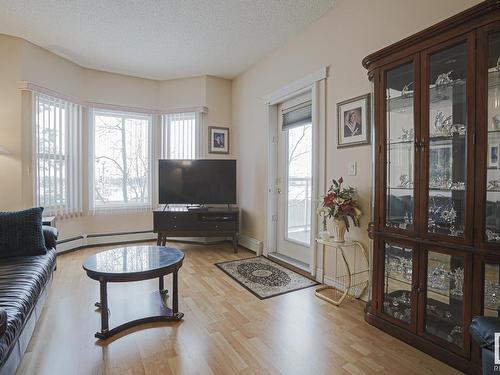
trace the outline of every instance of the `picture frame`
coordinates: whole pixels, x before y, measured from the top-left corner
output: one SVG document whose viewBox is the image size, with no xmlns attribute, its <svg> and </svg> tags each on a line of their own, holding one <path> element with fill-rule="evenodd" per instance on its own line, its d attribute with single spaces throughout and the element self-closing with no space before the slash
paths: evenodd
<svg viewBox="0 0 500 375">
<path fill-rule="evenodd" d="M 208 152 L 212 154 L 229 154 L 229 128 L 225 127 L 220 127 L 210 126 L 208 127 L 209 133 L 209 137 L 208 141 L 209 143 Z"/>
<path fill-rule="evenodd" d="M 337 103 L 337 122 L 338 132 L 337 145 L 339 148 L 370 144 L 370 93 Z"/>
<path fill-rule="evenodd" d="M 499 168 L 500 146 L 499 144 L 495 144 L 491 145 L 488 145 L 488 168 L 491 169 L 497 169 Z"/>
</svg>

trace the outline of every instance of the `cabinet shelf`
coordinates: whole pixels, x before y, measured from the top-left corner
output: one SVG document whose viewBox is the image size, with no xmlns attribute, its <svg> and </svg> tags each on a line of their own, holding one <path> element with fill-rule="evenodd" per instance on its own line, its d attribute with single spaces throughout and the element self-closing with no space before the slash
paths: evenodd
<svg viewBox="0 0 500 375">
<path fill-rule="evenodd" d="M 386 144 L 389 146 L 396 146 L 405 145 L 412 146 L 414 145 L 414 141 L 412 140 L 401 140 L 399 141 L 395 140 L 397 141 L 391 141 Z"/>
<path fill-rule="evenodd" d="M 458 139 L 463 139 L 467 136 L 464 134 L 455 133 L 451 135 L 431 135 L 429 139 L 432 147 L 432 143 L 440 143 L 440 144 L 452 141 Z"/>
<path fill-rule="evenodd" d="M 460 301 L 461 301 L 463 297 L 461 296 L 454 296 L 449 293 L 444 292 L 442 289 L 432 288 L 434 287 L 428 287 L 428 291 L 431 293 L 438 295 L 442 297 L 453 299 Z M 410 281 L 402 277 L 393 276 L 389 276 L 385 273 L 384 278 L 384 279 L 394 281 L 401 284 L 408 285 L 409 289 L 411 289 L 411 285 L 412 286 Z"/>
<path fill-rule="evenodd" d="M 405 95 L 401 95 L 389 97 L 385 98 L 387 109 L 390 111 L 399 112 L 408 110 L 413 108 L 414 98 L 414 91 L 408 91 Z M 450 88 L 452 89 L 456 87 L 465 86 L 466 81 L 462 79 L 459 79 L 449 83 L 437 86 L 433 84 L 429 89 L 430 99 L 431 103 L 438 103 L 444 101 L 451 99 L 443 92 L 448 90 Z"/>
<path fill-rule="evenodd" d="M 465 192 L 465 188 L 455 189 L 445 188 L 432 187 L 428 188 L 429 191 L 446 192 Z M 387 189 L 390 190 L 410 190 L 410 191 L 414 190 L 414 187 L 398 187 L 388 186 Z M 500 190 L 497 191 L 500 192 Z"/>
</svg>

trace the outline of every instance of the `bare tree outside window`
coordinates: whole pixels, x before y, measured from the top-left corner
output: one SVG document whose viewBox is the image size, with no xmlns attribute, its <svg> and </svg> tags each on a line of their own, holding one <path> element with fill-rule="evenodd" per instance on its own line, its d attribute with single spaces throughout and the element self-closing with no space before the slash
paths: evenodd
<svg viewBox="0 0 500 375">
<path fill-rule="evenodd" d="M 288 173 L 287 180 L 287 205 L 286 209 L 287 215 L 287 238 L 309 245 L 311 225 L 312 170 L 312 126 L 311 123 L 291 128 L 287 132 L 288 143 L 287 168 Z"/>
<path fill-rule="evenodd" d="M 108 113 L 96 112 L 94 116 L 95 147 L 94 166 L 95 206 L 110 207 L 114 205 L 142 205 L 150 203 L 150 186 L 149 175 L 150 171 L 149 148 L 149 135 L 151 118 L 144 116 L 124 116 Z"/>
</svg>

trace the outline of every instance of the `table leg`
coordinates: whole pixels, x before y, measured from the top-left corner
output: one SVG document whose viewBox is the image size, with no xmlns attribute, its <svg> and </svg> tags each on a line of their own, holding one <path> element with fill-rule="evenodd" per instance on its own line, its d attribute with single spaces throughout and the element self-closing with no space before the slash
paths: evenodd
<svg viewBox="0 0 500 375">
<path fill-rule="evenodd" d="M 172 311 L 173 315 L 176 315 L 178 312 L 178 272 L 177 270 L 173 272 L 173 294 L 172 307 Z"/>
<path fill-rule="evenodd" d="M 159 291 L 162 292 L 163 292 L 164 288 L 164 278 L 165 277 L 161 276 L 159 278 Z"/>
<path fill-rule="evenodd" d="M 238 251 L 238 237 L 236 233 L 234 236 L 233 234 L 233 247 L 234 253 L 237 253 Z"/>
<path fill-rule="evenodd" d="M 108 332 L 109 328 L 108 302 L 107 299 L 107 282 L 101 279 L 100 284 L 100 303 L 101 313 L 101 334 L 104 335 Z"/>
</svg>

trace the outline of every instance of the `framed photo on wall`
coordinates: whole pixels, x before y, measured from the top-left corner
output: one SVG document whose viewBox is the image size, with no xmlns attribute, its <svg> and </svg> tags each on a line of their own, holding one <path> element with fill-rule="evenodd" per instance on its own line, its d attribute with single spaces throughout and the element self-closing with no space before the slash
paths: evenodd
<svg viewBox="0 0 500 375">
<path fill-rule="evenodd" d="M 361 96 L 341 102 L 337 104 L 338 143 L 339 148 L 366 144 L 370 144 L 370 94 L 366 94 Z"/>
<path fill-rule="evenodd" d="M 217 127 L 209 126 L 209 153 L 224 154 L 229 154 L 229 128 L 223 127 Z"/>
</svg>

